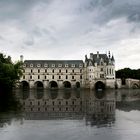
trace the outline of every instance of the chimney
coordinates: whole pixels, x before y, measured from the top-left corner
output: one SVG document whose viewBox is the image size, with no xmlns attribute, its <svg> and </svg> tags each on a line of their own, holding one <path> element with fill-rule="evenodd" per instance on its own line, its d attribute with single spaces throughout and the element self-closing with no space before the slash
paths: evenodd
<svg viewBox="0 0 140 140">
<path fill-rule="evenodd" d="M 97 58 L 99 58 L 99 51 L 97 51 Z"/>
<path fill-rule="evenodd" d="M 90 59 L 93 60 L 93 53 L 90 53 Z"/>
<path fill-rule="evenodd" d="M 20 61 L 23 62 L 23 55 L 20 55 Z"/>
</svg>

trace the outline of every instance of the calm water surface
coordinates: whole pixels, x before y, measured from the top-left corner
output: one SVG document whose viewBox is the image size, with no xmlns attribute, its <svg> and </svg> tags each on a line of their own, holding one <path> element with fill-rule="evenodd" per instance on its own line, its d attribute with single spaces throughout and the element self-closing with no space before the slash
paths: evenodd
<svg viewBox="0 0 140 140">
<path fill-rule="evenodd" d="M 0 113 L 0 140 L 66 140 L 64 139 L 71 140 L 109 140 L 140 140 L 140 90 L 107 90 L 104 92 L 98 92 L 86 90 L 39 90 L 23 90 L 25 91 L 19 90 L 14 91 L 18 99 L 22 105 L 21 111 L 12 113 Z"/>
</svg>

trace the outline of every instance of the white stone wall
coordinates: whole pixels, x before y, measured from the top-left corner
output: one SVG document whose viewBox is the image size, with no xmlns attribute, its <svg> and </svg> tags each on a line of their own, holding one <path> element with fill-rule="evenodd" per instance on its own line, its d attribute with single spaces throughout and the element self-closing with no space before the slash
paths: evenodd
<svg viewBox="0 0 140 140">
<path fill-rule="evenodd" d="M 74 88 L 76 86 L 76 82 L 80 82 L 80 86 L 82 87 L 83 83 L 83 68 L 24 68 L 24 72 L 22 77 L 20 81 L 26 80 L 25 81 L 29 82 L 31 88 L 33 88 L 36 81 L 41 81 L 43 83 L 44 87 L 44 88 L 48 88 L 49 86 L 49 82 L 53 81 L 57 82 L 59 88 L 63 88 L 63 82 L 68 81 L 70 82 L 72 87 Z"/>
</svg>

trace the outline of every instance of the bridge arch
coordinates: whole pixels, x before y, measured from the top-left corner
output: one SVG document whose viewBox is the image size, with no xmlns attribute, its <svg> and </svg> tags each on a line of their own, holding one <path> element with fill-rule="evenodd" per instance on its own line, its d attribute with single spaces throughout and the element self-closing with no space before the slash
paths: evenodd
<svg viewBox="0 0 140 140">
<path fill-rule="evenodd" d="M 43 88 L 43 83 L 40 81 L 36 81 L 34 84 L 35 88 Z"/>
<path fill-rule="evenodd" d="M 80 88 L 80 82 L 76 82 L 76 88 Z"/>
<path fill-rule="evenodd" d="M 95 89 L 98 90 L 104 90 L 105 88 L 105 84 L 101 81 L 99 81 L 95 83 Z"/>
<path fill-rule="evenodd" d="M 71 83 L 68 81 L 64 81 L 63 84 L 64 88 L 71 88 Z"/>
<path fill-rule="evenodd" d="M 50 81 L 49 86 L 51 88 L 58 88 L 58 85 L 56 81 Z"/>
<path fill-rule="evenodd" d="M 28 89 L 29 87 L 29 83 L 26 81 L 21 81 L 20 86 L 20 87 L 24 89 Z"/>
<path fill-rule="evenodd" d="M 139 87 L 138 83 L 133 83 L 131 87 L 134 89 L 138 89 Z"/>
</svg>

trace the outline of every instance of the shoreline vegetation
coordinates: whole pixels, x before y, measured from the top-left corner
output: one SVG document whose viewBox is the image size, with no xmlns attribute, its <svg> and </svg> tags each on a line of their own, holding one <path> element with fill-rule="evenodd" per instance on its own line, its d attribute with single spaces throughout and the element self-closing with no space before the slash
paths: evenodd
<svg viewBox="0 0 140 140">
<path fill-rule="evenodd" d="M 10 56 L 7 56 L 1 53 L 0 54 L 0 111 L 13 110 L 15 110 L 18 106 L 16 98 L 15 98 L 13 93 L 12 95 L 12 89 L 15 85 L 16 81 L 20 79 L 20 76 L 22 76 L 22 63 L 19 61 L 15 63 L 13 63 Z"/>
</svg>

